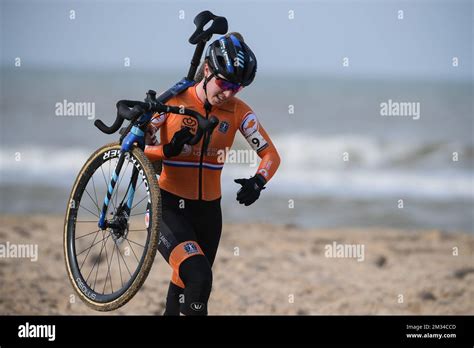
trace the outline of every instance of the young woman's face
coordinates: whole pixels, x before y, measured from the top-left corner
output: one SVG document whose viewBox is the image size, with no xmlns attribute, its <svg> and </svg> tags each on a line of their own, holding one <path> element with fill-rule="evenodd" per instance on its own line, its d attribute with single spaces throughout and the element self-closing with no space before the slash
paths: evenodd
<svg viewBox="0 0 474 348">
<path fill-rule="evenodd" d="M 206 86 L 207 93 L 207 97 L 211 105 L 221 105 L 225 103 L 228 99 L 235 95 L 239 91 L 226 90 L 222 89 L 216 82 L 216 77 L 209 80 Z M 206 63 L 204 72 L 206 77 L 211 76 L 211 71 Z"/>
</svg>

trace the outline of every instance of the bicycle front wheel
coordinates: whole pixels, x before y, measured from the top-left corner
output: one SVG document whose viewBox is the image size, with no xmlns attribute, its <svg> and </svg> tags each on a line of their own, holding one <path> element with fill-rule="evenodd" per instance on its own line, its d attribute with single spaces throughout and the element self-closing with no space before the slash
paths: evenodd
<svg viewBox="0 0 474 348">
<path fill-rule="evenodd" d="M 156 253 L 159 236 L 159 223 L 161 216 L 161 202 L 156 173 L 151 163 L 140 148 L 134 147 L 131 151 L 124 154 L 125 158 L 108 205 L 106 217 L 108 227 L 102 229 L 98 227 L 99 218 L 112 176 L 121 154 L 121 147 L 119 143 L 111 143 L 100 148 L 90 157 L 82 168 L 75 182 L 70 196 L 64 224 L 64 253 L 68 276 L 79 297 L 90 307 L 99 311 L 108 311 L 116 309 L 127 303 L 137 292 L 144 282 L 152 266 Z M 132 185 L 133 172 L 137 181 Z"/>
</svg>

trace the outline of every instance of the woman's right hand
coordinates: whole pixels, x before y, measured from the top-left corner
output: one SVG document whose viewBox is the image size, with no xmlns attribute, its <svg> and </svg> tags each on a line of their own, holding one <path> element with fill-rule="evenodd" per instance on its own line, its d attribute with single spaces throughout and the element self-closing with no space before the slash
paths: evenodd
<svg viewBox="0 0 474 348">
<path fill-rule="evenodd" d="M 176 156 L 180 154 L 185 144 L 192 139 L 194 135 L 191 132 L 190 127 L 184 127 L 175 133 L 171 141 L 163 146 L 163 154 L 168 158 Z"/>
</svg>

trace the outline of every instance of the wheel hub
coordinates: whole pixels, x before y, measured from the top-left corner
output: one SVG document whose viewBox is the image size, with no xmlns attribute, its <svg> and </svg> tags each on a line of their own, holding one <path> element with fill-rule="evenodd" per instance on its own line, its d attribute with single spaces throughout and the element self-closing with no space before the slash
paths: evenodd
<svg viewBox="0 0 474 348">
<path fill-rule="evenodd" d="M 120 244 L 127 238 L 129 227 L 128 220 L 129 216 L 126 210 L 122 206 L 117 209 L 114 215 L 113 219 L 111 220 L 107 224 L 111 231 L 112 237 L 116 243 Z"/>
</svg>

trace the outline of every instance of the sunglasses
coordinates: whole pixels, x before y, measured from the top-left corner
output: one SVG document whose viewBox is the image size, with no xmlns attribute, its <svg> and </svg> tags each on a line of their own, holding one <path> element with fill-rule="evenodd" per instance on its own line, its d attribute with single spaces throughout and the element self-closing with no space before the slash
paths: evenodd
<svg viewBox="0 0 474 348">
<path fill-rule="evenodd" d="M 216 83 L 219 88 L 224 91 L 228 91 L 229 90 L 236 94 L 238 92 L 244 87 L 239 84 L 234 83 L 219 77 L 215 74 L 212 74 L 215 78 Z"/>
</svg>

